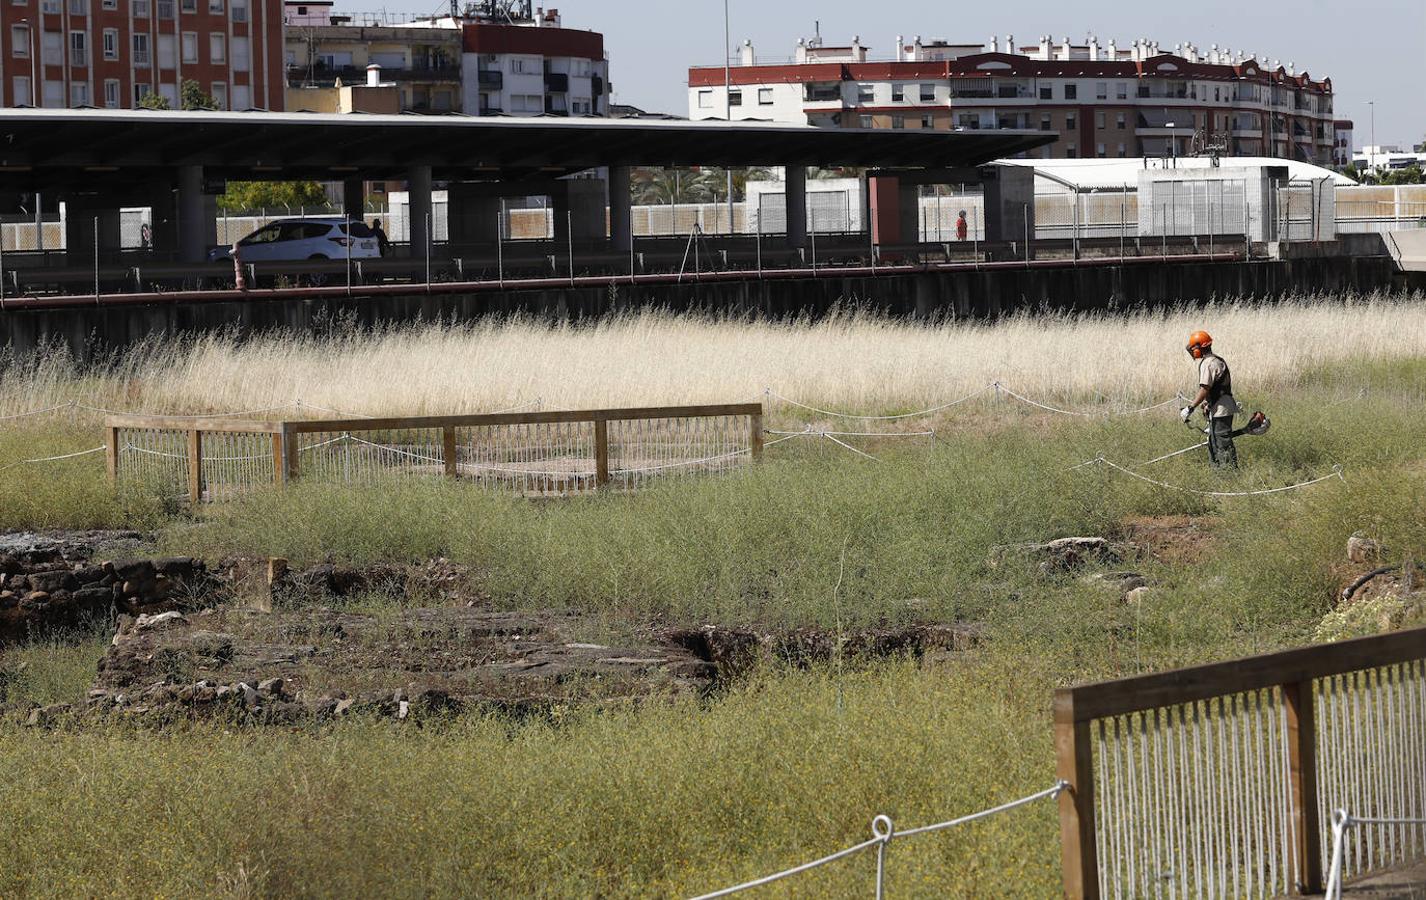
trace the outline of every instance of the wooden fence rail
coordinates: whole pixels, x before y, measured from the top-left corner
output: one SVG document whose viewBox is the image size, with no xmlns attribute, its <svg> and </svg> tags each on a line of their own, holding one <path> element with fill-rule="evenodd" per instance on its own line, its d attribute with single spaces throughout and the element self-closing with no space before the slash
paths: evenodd
<svg viewBox="0 0 1426 900">
<path fill-rule="evenodd" d="M 1163 896 L 1273 896 L 1322 892 L 1331 809 L 1349 805 L 1357 816 L 1426 816 L 1426 629 L 1417 629 L 1167 672 L 1057 690 L 1053 702 L 1058 773 L 1071 787 L 1059 797 L 1064 888 L 1068 898 Z M 1426 856 L 1426 828 L 1404 825 L 1386 832 L 1349 863 L 1354 874 Z"/>
<path fill-rule="evenodd" d="M 397 471 L 467 478 L 533 493 L 567 493 L 594 490 L 610 485 L 633 487 L 665 475 L 725 470 L 762 457 L 764 412 L 760 404 L 715 405 L 409 417 L 275 421 L 242 419 L 117 415 L 105 419 L 108 470 L 112 480 L 137 479 L 178 486 L 192 503 L 220 499 L 262 486 L 283 486 L 299 478 L 351 482 Z"/>
</svg>

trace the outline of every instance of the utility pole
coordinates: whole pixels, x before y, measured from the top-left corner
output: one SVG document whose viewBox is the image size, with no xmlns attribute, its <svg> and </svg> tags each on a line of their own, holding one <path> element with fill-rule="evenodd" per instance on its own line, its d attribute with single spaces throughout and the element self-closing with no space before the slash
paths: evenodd
<svg viewBox="0 0 1426 900">
<path fill-rule="evenodd" d="M 732 120 L 731 111 L 731 55 L 730 0 L 724 0 L 725 22 L 725 38 L 723 47 L 725 58 L 725 120 L 731 125 Z M 725 168 L 726 176 L 727 204 L 729 233 L 730 237 L 735 231 L 734 220 L 733 175 L 731 165 Z"/>
<path fill-rule="evenodd" d="M 1375 120 L 1375 101 L 1371 99 L 1368 103 L 1370 108 L 1371 136 L 1371 141 L 1372 147 L 1371 151 L 1367 156 L 1368 169 L 1375 172 L 1375 158 L 1377 153 L 1379 153 L 1379 148 L 1376 143 Z"/>
</svg>

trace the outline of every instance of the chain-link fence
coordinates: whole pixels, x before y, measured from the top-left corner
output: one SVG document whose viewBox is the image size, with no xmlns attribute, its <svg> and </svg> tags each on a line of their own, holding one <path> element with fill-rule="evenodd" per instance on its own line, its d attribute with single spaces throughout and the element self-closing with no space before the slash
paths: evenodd
<svg viewBox="0 0 1426 900">
<path fill-rule="evenodd" d="M 852 192 L 844 190 L 810 191 L 806 194 L 807 207 L 806 218 L 809 232 L 820 234 L 845 234 L 863 231 L 860 197 L 853 198 Z M 756 195 L 758 203 L 754 229 L 761 234 L 786 234 L 787 228 L 786 193 L 763 192 Z"/>
</svg>

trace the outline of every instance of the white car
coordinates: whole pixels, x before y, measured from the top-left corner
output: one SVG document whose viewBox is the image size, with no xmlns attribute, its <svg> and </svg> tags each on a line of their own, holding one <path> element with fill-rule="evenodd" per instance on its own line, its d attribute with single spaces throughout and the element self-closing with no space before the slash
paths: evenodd
<svg viewBox="0 0 1426 900">
<path fill-rule="evenodd" d="M 241 262 L 365 259 L 382 257 L 381 244 L 375 232 L 365 223 L 358 221 L 349 222 L 341 218 L 308 218 L 276 220 L 238 241 Z M 216 262 L 231 259 L 232 247 L 218 247 L 209 252 L 209 261 Z"/>
</svg>

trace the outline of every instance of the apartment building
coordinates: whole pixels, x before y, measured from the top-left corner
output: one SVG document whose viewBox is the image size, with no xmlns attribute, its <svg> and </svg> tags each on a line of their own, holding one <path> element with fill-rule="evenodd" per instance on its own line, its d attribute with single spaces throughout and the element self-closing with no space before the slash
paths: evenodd
<svg viewBox="0 0 1426 900">
<path fill-rule="evenodd" d="M 331 88 L 339 81 L 344 85 L 366 85 L 368 65 L 380 66 L 380 81 L 395 83 L 401 111 L 427 113 L 462 112 L 462 39 L 459 27 L 450 19 L 411 20 L 386 14 L 337 13 L 331 0 L 298 3 L 290 0 L 284 4 L 286 77 L 289 88 Z"/>
<path fill-rule="evenodd" d="M 481 17 L 463 24 L 463 70 L 465 109 L 471 115 L 552 116 L 609 116 L 611 88 L 603 35 L 597 32 L 563 28 L 559 10 L 531 9 L 527 2 L 514 14 Z"/>
<path fill-rule="evenodd" d="M 1046 158 L 1172 156 L 1214 151 L 1224 155 L 1269 156 L 1330 165 L 1336 140 L 1331 79 L 1316 80 L 1291 65 L 1263 65 L 1249 53 L 1183 44 L 1166 51 L 1156 42 L 1141 39 L 1125 47 L 1092 39 L 1081 45 L 1044 37 L 1035 45 L 1019 46 L 1012 35 L 983 45 L 897 39 L 893 53 L 880 60 L 857 38 L 848 46 L 827 46 L 819 37 L 799 41 L 792 61 L 762 65 L 749 41 L 731 71 L 731 92 L 724 93 L 724 67 L 697 67 L 689 70 L 689 116 L 694 119 L 774 120 L 841 128 L 1032 129 L 1056 132 L 1060 140 L 1039 152 Z"/>
<path fill-rule="evenodd" d="M 1334 125 L 1333 165 L 1340 167 L 1345 167 L 1352 164 L 1354 152 L 1354 123 L 1350 120 L 1335 120 Z"/>
<path fill-rule="evenodd" d="M 156 93 L 177 109 L 181 82 L 193 79 L 225 109 L 244 110 L 255 108 L 279 111 L 284 108 L 281 5 L 279 0 L 7 0 L 0 8 L 0 106 L 135 109 L 147 94 Z"/>
<path fill-rule="evenodd" d="M 458 16 L 412 17 L 394 13 L 350 13 L 334 11 L 332 0 L 289 0 L 285 3 L 287 80 L 291 87 L 330 87 L 339 79 L 343 84 L 366 83 L 368 65 L 379 65 L 381 81 L 397 83 L 403 111 L 523 116 L 608 116 L 609 110 L 608 64 L 601 33 L 564 28 L 558 9 L 535 8 L 526 0 L 487 0 L 467 5 Z"/>
</svg>

